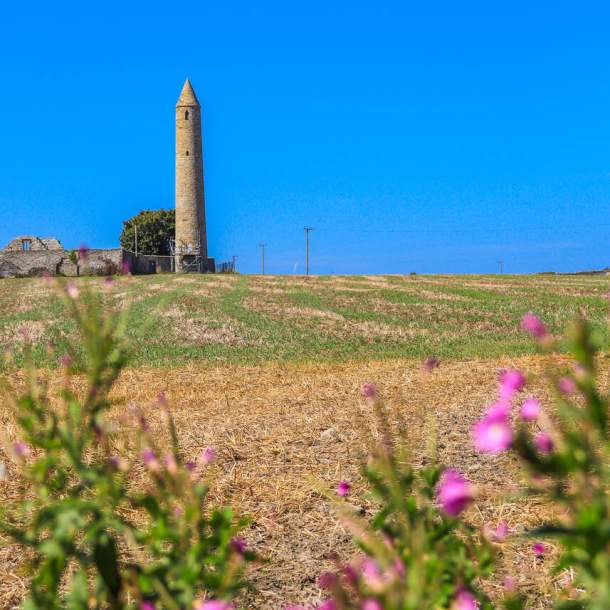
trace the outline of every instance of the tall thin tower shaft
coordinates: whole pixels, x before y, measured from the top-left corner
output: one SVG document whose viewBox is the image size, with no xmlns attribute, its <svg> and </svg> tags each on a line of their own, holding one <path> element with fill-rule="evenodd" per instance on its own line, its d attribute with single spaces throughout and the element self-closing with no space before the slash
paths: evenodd
<svg viewBox="0 0 610 610">
<path fill-rule="evenodd" d="M 184 85 L 176 106 L 176 151 L 175 206 L 176 217 L 175 236 L 176 271 L 183 271 L 186 262 L 206 261 L 207 257 L 207 245 L 205 211 L 201 122 L 201 108 L 190 81 L 187 79 Z"/>
</svg>

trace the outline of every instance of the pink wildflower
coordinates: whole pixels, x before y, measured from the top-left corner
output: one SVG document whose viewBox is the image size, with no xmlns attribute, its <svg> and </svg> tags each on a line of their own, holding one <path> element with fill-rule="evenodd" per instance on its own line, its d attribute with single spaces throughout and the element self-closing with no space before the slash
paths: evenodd
<svg viewBox="0 0 610 610">
<path fill-rule="evenodd" d="M 66 367 L 66 368 L 70 366 L 72 362 L 72 358 L 68 355 L 63 355 L 59 357 L 58 361 L 61 366 Z"/>
<path fill-rule="evenodd" d="M 79 294 L 79 290 L 75 283 L 74 282 L 70 282 L 67 286 L 67 293 L 70 298 L 74 300 L 78 298 Z"/>
<path fill-rule="evenodd" d="M 535 555 L 539 557 L 543 556 L 546 550 L 544 544 L 541 542 L 537 542 L 533 544 L 532 549 Z"/>
<path fill-rule="evenodd" d="M 504 399 L 510 399 L 525 386 L 525 377 L 520 371 L 513 369 L 502 370 L 500 374 L 500 397 Z"/>
<path fill-rule="evenodd" d="M 154 471 L 159 470 L 159 463 L 157 459 L 154 451 L 150 448 L 144 448 L 141 454 L 142 459 L 149 470 Z"/>
<path fill-rule="evenodd" d="M 123 275 L 127 275 L 131 273 L 131 269 L 130 265 L 128 261 L 123 261 L 121 265 L 121 271 Z"/>
<path fill-rule="evenodd" d="M 328 599 L 324 601 L 318 606 L 318 610 L 337 610 L 338 608 L 337 604 L 336 603 L 333 599 Z"/>
<path fill-rule="evenodd" d="M 430 356 L 425 360 L 423 365 L 425 370 L 428 372 L 432 372 L 434 369 L 439 367 L 440 365 L 440 360 L 435 356 Z"/>
<path fill-rule="evenodd" d="M 554 444 L 552 439 L 548 433 L 544 432 L 539 432 L 534 438 L 534 443 L 536 447 L 539 452 L 544 454 L 548 454 L 552 452 L 554 448 Z"/>
<path fill-rule="evenodd" d="M 188 472 L 193 473 L 196 469 L 196 463 L 192 461 L 188 461 L 187 463 L 186 461 L 185 467 Z"/>
<path fill-rule="evenodd" d="M 476 610 L 479 608 L 479 604 L 476 598 L 472 592 L 464 588 L 458 589 L 458 591 L 451 607 L 451 610 Z"/>
<path fill-rule="evenodd" d="M 505 403 L 499 402 L 491 406 L 484 417 L 476 423 L 473 428 L 473 438 L 476 449 L 482 452 L 491 453 L 499 453 L 506 450 L 512 445 L 513 437 L 513 433 L 509 417 L 508 407 Z"/>
<path fill-rule="evenodd" d="M 173 475 L 177 474 L 178 468 L 177 462 L 174 455 L 169 453 L 164 456 L 164 461 L 168 472 Z"/>
<path fill-rule="evenodd" d="M 157 396 L 157 399 L 156 399 L 160 406 L 165 407 L 163 408 L 167 407 L 168 403 L 167 397 L 165 393 L 166 392 L 161 391 Z"/>
<path fill-rule="evenodd" d="M 343 497 L 347 496 L 349 493 L 351 488 L 351 484 L 344 480 L 340 480 L 342 481 L 339 481 L 336 488 L 336 492 L 338 496 Z"/>
<path fill-rule="evenodd" d="M 521 320 L 521 326 L 523 330 L 531 334 L 535 339 L 541 339 L 547 336 L 548 332 L 544 324 L 541 319 L 531 312 L 526 313 Z"/>
<path fill-rule="evenodd" d="M 87 247 L 83 244 L 84 245 L 81 245 L 78 251 L 78 255 L 79 261 L 84 262 L 87 260 L 89 251 Z"/>
<path fill-rule="evenodd" d="M 540 413 L 541 407 L 540 403 L 537 399 L 533 397 L 528 397 L 524 402 L 521 407 L 520 411 L 520 415 L 523 420 L 528 421 L 535 421 L 538 417 Z"/>
<path fill-rule="evenodd" d="M 243 538 L 239 537 L 233 537 L 230 542 L 231 548 L 239 555 L 243 556 L 247 549 L 247 542 Z"/>
<path fill-rule="evenodd" d="M 376 388 L 374 384 L 370 382 L 364 382 L 361 389 L 361 394 L 363 398 L 371 400 L 375 399 L 377 394 Z"/>
<path fill-rule="evenodd" d="M 509 530 L 508 526 L 506 522 L 500 522 L 497 527 L 495 531 L 495 538 L 497 541 L 501 541 L 505 539 L 507 536 L 509 532 Z"/>
<path fill-rule="evenodd" d="M 13 444 L 13 451 L 16 456 L 20 458 L 24 458 L 30 456 L 30 448 L 24 441 L 18 441 Z"/>
<path fill-rule="evenodd" d="M 363 561 L 361 568 L 361 575 L 366 585 L 373 590 L 380 590 L 384 585 L 383 575 L 379 565 L 374 559 L 368 558 Z"/>
<path fill-rule="evenodd" d="M 342 573 L 344 577 L 348 584 L 355 586 L 357 583 L 359 575 L 357 568 L 350 564 L 345 564 L 342 568 Z"/>
<path fill-rule="evenodd" d="M 508 592 L 514 592 L 516 588 L 516 583 L 515 578 L 514 578 L 510 576 L 506 576 L 503 581 L 504 589 Z"/>
<path fill-rule="evenodd" d="M 577 388 L 575 381 L 569 377 L 562 377 L 558 382 L 558 387 L 561 393 L 565 395 L 570 395 L 575 393 Z"/>
<path fill-rule="evenodd" d="M 154 602 L 150 601 L 143 601 L 140 605 L 140 610 L 155 610 L 155 606 Z"/>
<path fill-rule="evenodd" d="M 209 446 L 203 450 L 201 456 L 201 460 L 204 465 L 208 465 L 212 463 L 216 456 L 216 452 L 213 447 Z"/>
<path fill-rule="evenodd" d="M 379 601 L 373 598 L 368 598 L 362 601 L 361 610 L 383 610 L 383 607 Z"/>
<path fill-rule="evenodd" d="M 474 500 L 474 488 L 460 473 L 453 469 L 446 469 L 442 474 L 438 488 L 437 497 L 443 511 L 450 516 L 456 516 L 466 508 Z"/>
</svg>

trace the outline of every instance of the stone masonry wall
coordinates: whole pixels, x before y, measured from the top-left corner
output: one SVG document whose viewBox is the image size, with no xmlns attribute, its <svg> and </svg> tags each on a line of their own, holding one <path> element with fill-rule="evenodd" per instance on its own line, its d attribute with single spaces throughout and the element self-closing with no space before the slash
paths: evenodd
<svg viewBox="0 0 610 610">
<path fill-rule="evenodd" d="M 101 275 L 119 273 L 122 267 L 123 253 L 122 249 L 95 249 L 88 252 L 87 261 L 78 265 L 74 264 L 70 259 L 70 251 L 60 250 L 12 251 L 0 251 L 0 278 L 5 277 L 36 276 L 45 273 L 53 275 L 75 276 L 80 274 L 85 275 Z"/>
</svg>

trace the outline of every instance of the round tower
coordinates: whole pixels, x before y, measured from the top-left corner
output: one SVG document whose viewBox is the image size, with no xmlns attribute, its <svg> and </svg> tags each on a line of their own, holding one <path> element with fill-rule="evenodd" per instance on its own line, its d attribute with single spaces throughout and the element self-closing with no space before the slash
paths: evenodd
<svg viewBox="0 0 610 610">
<path fill-rule="evenodd" d="M 205 270 L 207 263 L 207 247 L 204 192 L 201 123 L 201 108 L 191 84 L 187 78 L 176 106 L 176 165 L 175 188 L 175 246 L 176 264 L 175 268 L 177 272 L 188 270 L 199 271 Z"/>
</svg>

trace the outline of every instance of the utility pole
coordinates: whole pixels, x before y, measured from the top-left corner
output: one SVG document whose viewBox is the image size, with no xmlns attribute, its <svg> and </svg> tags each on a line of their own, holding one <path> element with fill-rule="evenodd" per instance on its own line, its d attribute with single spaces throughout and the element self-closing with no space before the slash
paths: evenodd
<svg viewBox="0 0 610 610">
<path fill-rule="evenodd" d="M 309 234 L 313 229 L 313 227 L 309 227 L 307 225 L 304 229 L 306 238 L 306 275 L 309 275 Z"/>
<path fill-rule="evenodd" d="M 499 273 L 502 274 L 503 274 L 503 260 L 499 260 L 498 262 L 499 268 Z"/>
<path fill-rule="evenodd" d="M 135 253 L 137 259 L 138 251 L 138 225 L 136 224 L 134 225 L 135 233 Z"/>
<path fill-rule="evenodd" d="M 263 276 L 265 273 L 265 249 L 266 243 L 260 243 L 259 246 L 261 249 L 261 255 L 262 271 Z"/>
</svg>

